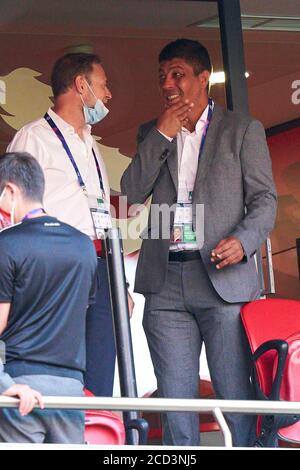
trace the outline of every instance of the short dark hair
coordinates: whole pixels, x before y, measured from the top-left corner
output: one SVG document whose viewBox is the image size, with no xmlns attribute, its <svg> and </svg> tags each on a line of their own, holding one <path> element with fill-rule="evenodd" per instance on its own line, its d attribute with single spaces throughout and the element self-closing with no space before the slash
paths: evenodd
<svg viewBox="0 0 300 470">
<path fill-rule="evenodd" d="M 194 40 L 181 38 L 169 43 L 163 48 L 159 55 L 159 63 L 171 60 L 175 58 L 182 58 L 188 63 L 193 66 L 194 74 L 198 75 L 205 70 L 209 71 L 211 74 L 212 67 L 210 58 L 207 49 L 199 42 Z"/>
<path fill-rule="evenodd" d="M 54 98 L 66 92 L 72 85 L 76 76 L 82 74 L 86 75 L 88 80 L 94 64 L 101 64 L 101 61 L 98 55 L 90 53 L 68 53 L 57 60 L 53 68 L 51 76 L 51 82 L 53 93 Z"/>
<path fill-rule="evenodd" d="M 24 152 L 16 152 L 12 153 L 6 153 L 0 156 L 0 194 L 1 194 L 6 184 L 10 182 L 16 185 L 20 190 L 25 198 L 31 201 L 42 202 L 45 188 L 45 180 L 42 168 L 36 159 L 28 153 Z"/>
</svg>

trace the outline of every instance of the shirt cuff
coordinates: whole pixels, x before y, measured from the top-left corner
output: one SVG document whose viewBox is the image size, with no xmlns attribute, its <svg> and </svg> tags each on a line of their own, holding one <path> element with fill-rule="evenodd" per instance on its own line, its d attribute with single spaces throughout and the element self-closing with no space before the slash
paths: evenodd
<svg viewBox="0 0 300 470">
<path fill-rule="evenodd" d="M 161 132 L 158 128 L 157 131 L 170 142 L 174 141 L 172 140 L 174 139 L 170 137 Z"/>
</svg>

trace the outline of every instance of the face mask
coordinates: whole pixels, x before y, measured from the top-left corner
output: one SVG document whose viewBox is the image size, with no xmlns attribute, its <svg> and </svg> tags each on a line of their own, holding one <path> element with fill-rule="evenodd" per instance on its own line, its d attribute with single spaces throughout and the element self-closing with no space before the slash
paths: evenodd
<svg viewBox="0 0 300 470">
<path fill-rule="evenodd" d="M 11 226 L 15 224 L 15 201 L 13 201 L 12 208 L 10 214 L 0 208 L 0 230 Z M 0 205 L 1 203 L 3 198 L 6 190 L 6 186 L 3 190 L 1 195 L 0 196 Z"/>
<path fill-rule="evenodd" d="M 81 99 L 83 103 L 83 110 L 86 124 L 92 125 L 97 123 L 104 119 L 108 113 L 109 111 L 101 100 L 96 97 L 92 89 L 88 83 L 86 82 L 89 88 L 96 100 L 96 102 L 94 107 L 88 107 L 85 103 L 81 94 Z"/>
</svg>

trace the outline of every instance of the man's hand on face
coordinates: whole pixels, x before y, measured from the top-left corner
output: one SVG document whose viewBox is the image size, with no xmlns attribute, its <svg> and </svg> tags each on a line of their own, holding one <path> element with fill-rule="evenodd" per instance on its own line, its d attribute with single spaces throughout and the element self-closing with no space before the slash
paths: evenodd
<svg viewBox="0 0 300 470">
<path fill-rule="evenodd" d="M 245 254 L 241 243 L 237 238 L 233 237 L 228 237 L 228 238 L 221 240 L 211 254 L 211 260 L 213 263 L 217 263 L 216 266 L 217 269 L 221 269 L 227 266 L 237 264 L 244 258 Z"/>
<path fill-rule="evenodd" d="M 182 101 L 177 99 L 166 108 L 159 118 L 157 124 L 157 129 L 163 134 L 173 139 L 181 129 L 188 121 L 188 116 L 194 105 L 194 104 L 189 102 L 189 100 Z"/>
<path fill-rule="evenodd" d="M 21 415 L 24 416 L 31 412 L 35 405 L 39 405 L 40 409 L 44 409 L 44 405 L 42 395 L 37 391 L 30 388 L 29 386 L 20 384 L 15 384 L 1 394 L 5 396 L 18 398 L 20 399 L 19 410 Z"/>
</svg>

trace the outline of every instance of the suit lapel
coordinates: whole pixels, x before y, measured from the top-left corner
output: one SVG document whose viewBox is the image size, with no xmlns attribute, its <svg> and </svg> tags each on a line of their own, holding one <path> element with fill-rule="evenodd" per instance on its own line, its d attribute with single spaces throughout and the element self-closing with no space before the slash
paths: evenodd
<svg viewBox="0 0 300 470">
<path fill-rule="evenodd" d="M 195 191 L 196 191 L 205 177 L 209 168 L 209 166 L 215 154 L 218 140 L 219 127 L 224 113 L 222 108 L 215 104 L 213 114 L 207 133 L 202 153 L 200 157 L 197 172 L 195 183 Z"/>
<path fill-rule="evenodd" d="M 174 149 L 167 159 L 167 162 L 172 179 L 176 189 L 176 192 L 178 192 L 178 162 L 177 143 L 177 139 L 174 139 Z"/>
<path fill-rule="evenodd" d="M 212 160 L 216 151 L 217 143 L 217 138 L 220 124 L 224 114 L 224 110 L 219 106 L 215 104 L 214 110 L 212 118 L 207 134 L 204 147 L 199 162 L 195 183 L 195 191 L 196 191 L 205 177 L 207 173 L 210 163 Z M 171 154 L 168 158 L 167 161 L 170 173 L 177 192 L 178 192 L 178 165 L 177 142 L 174 142 L 174 149 Z"/>
</svg>

